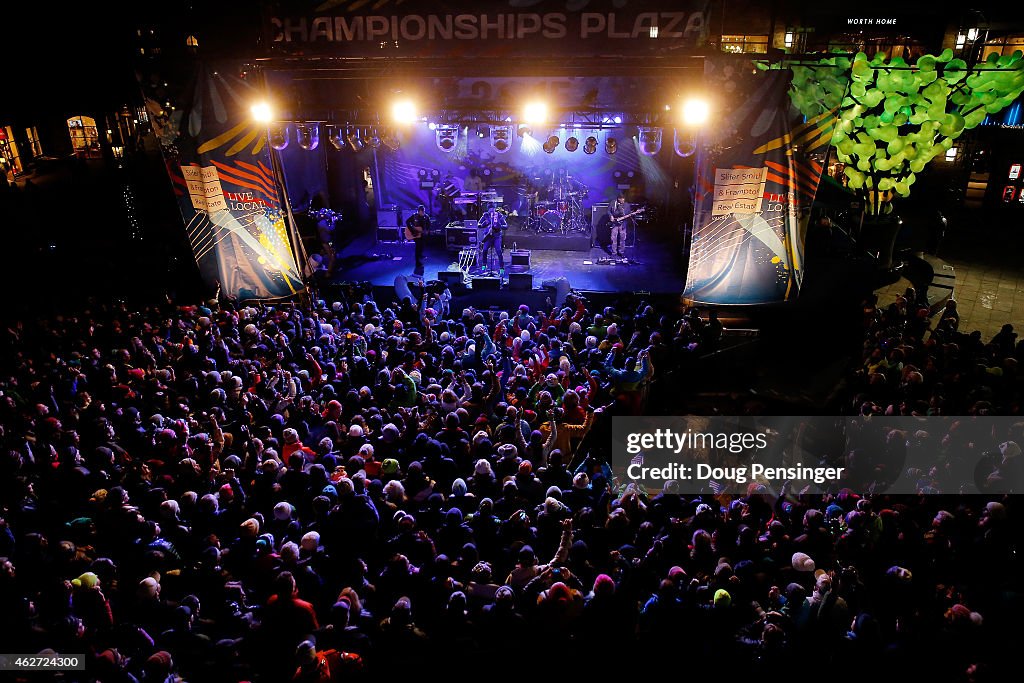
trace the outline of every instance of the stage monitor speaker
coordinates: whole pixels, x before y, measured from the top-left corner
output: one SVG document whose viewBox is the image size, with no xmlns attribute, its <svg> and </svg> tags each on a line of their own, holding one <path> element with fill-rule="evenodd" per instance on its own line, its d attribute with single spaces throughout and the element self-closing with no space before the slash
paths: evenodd
<svg viewBox="0 0 1024 683">
<path fill-rule="evenodd" d="M 500 290 L 501 283 L 501 279 L 497 277 L 474 277 L 472 280 L 472 287 L 474 291 L 486 290 L 487 291 L 495 291 Z"/>
<path fill-rule="evenodd" d="M 438 271 L 437 278 L 439 280 L 450 287 L 456 285 L 461 285 L 464 280 L 464 274 L 460 271 Z"/>
<path fill-rule="evenodd" d="M 397 207 L 382 208 L 377 210 L 377 225 L 380 227 L 397 227 L 402 225 L 400 212 Z"/>
<path fill-rule="evenodd" d="M 404 230 L 396 226 L 378 226 L 377 231 L 377 242 L 399 242 L 404 240 Z"/>
<path fill-rule="evenodd" d="M 608 214 L 609 203 L 592 204 L 592 213 L 591 224 L 592 228 L 597 228 L 600 218 Z"/>
<path fill-rule="evenodd" d="M 512 290 L 532 290 L 533 286 L 533 277 L 532 273 L 524 272 L 513 272 L 509 274 L 509 288 Z"/>
<path fill-rule="evenodd" d="M 609 203 L 601 203 L 592 205 L 592 211 L 591 224 L 592 246 L 604 246 L 609 244 L 611 239 L 610 234 L 610 220 L 608 216 Z"/>
</svg>

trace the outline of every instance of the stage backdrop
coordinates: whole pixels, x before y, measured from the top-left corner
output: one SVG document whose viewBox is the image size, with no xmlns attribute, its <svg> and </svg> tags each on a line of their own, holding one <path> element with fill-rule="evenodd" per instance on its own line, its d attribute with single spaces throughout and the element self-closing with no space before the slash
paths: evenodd
<svg viewBox="0 0 1024 683">
<path fill-rule="evenodd" d="M 294 294 L 304 287 L 293 253 L 287 218 L 267 142 L 266 126 L 252 122 L 249 108 L 261 95 L 251 84 L 209 65 L 199 65 L 192 83 L 175 101 L 179 103 L 171 113 L 153 98 L 147 101 L 193 251 L 204 280 L 210 285 L 219 280 L 225 295 L 242 299 L 279 297 Z"/>
<path fill-rule="evenodd" d="M 708 59 L 706 76 L 712 91 L 719 93 L 717 117 L 698 138 L 698 154 L 695 184 L 693 233 L 684 297 L 697 302 L 720 304 L 765 304 L 792 300 L 799 292 L 803 275 L 803 250 L 810 209 L 823 170 L 822 164 L 836 119 L 833 111 L 806 122 L 791 103 L 788 93 L 791 75 L 790 69 L 754 73 L 734 61 L 730 63 Z"/>
<path fill-rule="evenodd" d="M 702 44 L 707 36 L 709 0 L 677 0 L 673 3 L 637 0 L 460 0 L 294 0 L 287 2 L 269 2 L 264 5 L 265 44 L 271 52 L 366 57 L 526 57 L 534 59 L 542 57 L 657 54 Z"/>
</svg>

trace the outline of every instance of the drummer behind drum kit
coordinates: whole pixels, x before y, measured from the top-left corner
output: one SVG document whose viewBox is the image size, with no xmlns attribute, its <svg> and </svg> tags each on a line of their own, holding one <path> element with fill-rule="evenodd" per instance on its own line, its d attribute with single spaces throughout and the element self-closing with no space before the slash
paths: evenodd
<svg viewBox="0 0 1024 683">
<path fill-rule="evenodd" d="M 523 231 L 533 231 L 537 233 L 567 234 L 578 233 L 590 235 L 591 225 L 583 211 L 582 203 L 589 193 L 588 188 L 570 175 L 557 174 L 548 185 L 536 185 L 537 181 L 544 181 L 539 177 L 531 179 L 519 193 L 528 199 L 528 219 L 523 227 Z"/>
</svg>

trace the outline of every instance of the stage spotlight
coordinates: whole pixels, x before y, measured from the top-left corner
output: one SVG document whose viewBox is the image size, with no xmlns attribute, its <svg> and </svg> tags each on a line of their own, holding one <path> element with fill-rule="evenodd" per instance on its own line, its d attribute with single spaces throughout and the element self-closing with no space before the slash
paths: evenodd
<svg viewBox="0 0 1024 683">
<path fill-rule="evenodd" d="M 511 134 L 512 128 L 508 125 L 492 126 L 490 129 L 490 142 L 493 149 L 498 153 L 507 153 L 511 147 Z"/>
<path fill-rule="evenodd" d="M 400 147 L 400 141 L 396 131 L 392 129 L 387 129 L 384 135 L 381 139 L 382 144 L 392 151 L 397 151 Z"/>
<path fill-rule="evenodd" d="M 382 143 L 382 139 L 375 130 L 369 139 L 370 146 L 374 149 L 380 149 Z"/>
<path fill-rule="evenodd" d="M 272 109 L 269 103 L 262 101 L 252 105 L 251 110 L 251 115 L 256 122 L 263 123 L 269 123 L 274 119 Z"/>
<path fill-rule="evenodd" d="M 346 142 L 342 131 L 340 127 L 335 126 L 328 128 L 328 139 L 333 148 L 338 151 L 343 151 L 346 145 Z"/>
<path fill-rule="evenodd" d="M 436 130 L 437 126 L 438 125 L 434 122 L 432 121 L 428 123 L 428 129 L 432 131 Z"/>
<path fill-rule="evenodd" d="M 607 137 L 605 144 L 605 152 L 610 155 L 616 154 L 617 149 L 617 142 L 616 138 L 612 137 Z"/>
<path fill-rule="evenodd" d="M 303 150 L 312 151 L 318 148 L 320 139 L 320 124 L 316 122 L 311 123 L 296 124 L 296 142 Z"/>
<path fill-rule="evenodd" d="M 410 100 L 400 100 L 393 103 L 392 108 L 392 118 L 395 123 L 401 125 L 413 123 L 417 117 L 415 104 Z"/>
<path fill-rule="evenodd" d="M 282 123 L 277 123 L 270 126 L 268 130 L 269 141 L 272 148 L 276 150 L 284 150 L 289 145 L 288 130 L 287 125 Z"/>
<path fill-rule="evenodd" d="M 489 135 L 489 128 L 486 126 L 479 126 L 477 129 L 477 136 L 480 138 L 487 138 Z"/>
<path fill-rule="evenodd" d="M 552 154 L 556 150 L 559 145 L 560 140 L 557 136 L 551 135 L 543 145 L 543 149 L 545 153 Z"/>
<path fill-rule="evenodd" d="M 346 139 L 353 152 L 358 152 L 364 149 L 365 144 L 358 134 L 358 130 L 354 130 L 346 133 Z"/>
<path fill-rule="evenodd" d="M 584 148 L 584 152 L 589 155 L 596 153 L 598 145 L 598 141 L 596 137 L 590 135 L 585 142 Z"/>
<path fill-rule="evenodd" d="M 439 124 L 435 131 L 435 139 L 437 147 L 442 151 L 448 153 L 452 152 L 458 143 L 459 129 L 459 125 L 451 125 Z"/>
<path fill-rule="evenodd" d="M 569 152 L 574 152 L 578 149 L 579 145 L 579 140 L 575 136 L 571 136 L 566 140 L 565 145 L 565 149 Z"/>
<path fill-rule="evenodd" d="M 531 136 L 533 131 L 531 127 L 523 124 L 519 124 L 517 132 L 520 137 Z"/>
<path fill-rule="evenodd" d="M 673 147 L 676 154 L 681 157 L 686 158 L 692 156 L 697 150 L 695 138 L 692 131 L 688 132 L 684 131 L 681 136 L 679 129 L 674 130 L 674 143 Z"/>
<path fill-rule="evenodd" d="M 710 106 L 707 100 L 701 98 L 693 97 L 684 102 L 682 112 L 682 121 L 684 125 L 691 126 L 700 126 L 704 124 L 708 121 L 710 114 Z"/>
<path fill-rule="evenodd" d="M 658 154 L 662 146 L 663 132 L 662 128 L 658 127 L 639 127 L 638 148 L 641 155 L 648 156 L 654 156 Z"/>
<path fill-rule="evenodd" d="M 526 104 L 523 111 L 523 117 L 525 122 L 532 124 L 538 124 L 546 122 L 548 117 L 548 107 L 543 101 L 531 101 Z"/>
</svg>

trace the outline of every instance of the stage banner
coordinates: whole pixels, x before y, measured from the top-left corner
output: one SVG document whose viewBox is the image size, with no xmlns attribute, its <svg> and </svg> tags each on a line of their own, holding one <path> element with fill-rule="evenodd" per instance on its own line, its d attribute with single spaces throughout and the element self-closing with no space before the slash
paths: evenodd
<svg viewBox="0 0 1024 683">
<path fill-rule="evenodd" d="M 803 250 L 811 206 L 823 171 L 824 158 L 836 119 L 835 110 L 806 121 L 792 104 L 788 92 L 792 75 L 789 69 L 754 72 L 749 63 L 709 59 L 706 63 L 706 79 L 709 91 L 718 93 L 718 111 L 713 123 L 699 135 L 694 190 L 694 218 L 686 286 L 683 296 L 695 302 L 717 304 L 769 304 L 795 299 L 803 279 Z"/>
<path fill-rule="evenodd" d="M 499 0 L 483 3 L 476 0 L 302 0 L 264 3 L 264 42 L 273 53 L 354 57 L 460 57 L 470 59 L 482 57 L 583 57 L 605 55 L 651 55 L 704 44 L 709 26 L 709 0 L 679 0 L 669 5 L 651 0 Z"/>
<path fill-rule="evenodd" d="M 220 281 L 223 295 L 240 299 L 275 298 L 294 294 L 305 288 L 294 257 L 282 194 L 274 173 L 265 124 L 258 124 L 251 119 L 250 108 L 261 92 L 250 83 L 208 65 L 200 65 L 192 82 L 171 112 L 155 98 L 147 96 L 147 109 L 157 135 L 196 262 L 207 285 Z"/>
</svg>

